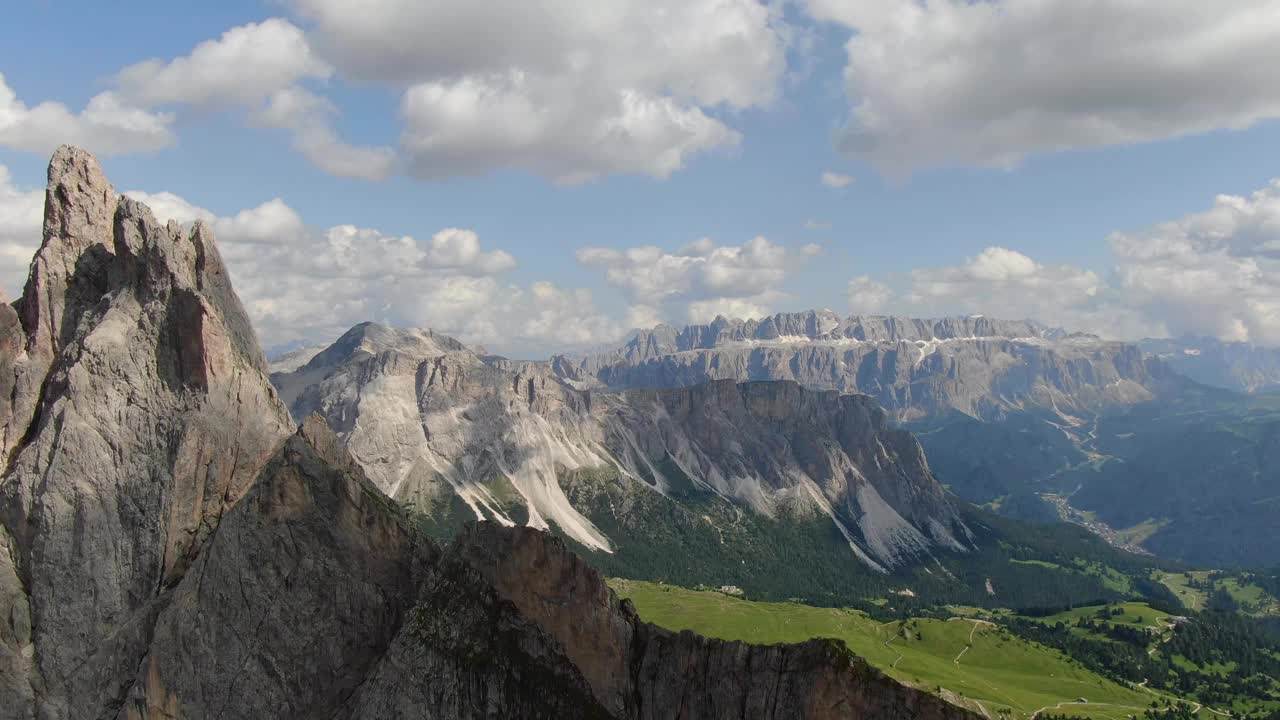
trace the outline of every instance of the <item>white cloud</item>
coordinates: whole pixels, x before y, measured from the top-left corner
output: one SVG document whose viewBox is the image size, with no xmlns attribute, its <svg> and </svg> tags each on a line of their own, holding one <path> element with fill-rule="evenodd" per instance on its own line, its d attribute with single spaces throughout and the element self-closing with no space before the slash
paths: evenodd
<svg viewBox="0 0 1280 720">
<path fill-rule="evenodd" d="M 39 190 L 23 190 L 13 184 L 7 167 L 0 165 L 0 290 L 11 300 L 21 295 L 25 283 L 30 262 L 41 242 L 41 232 L 43 216 L 44 192 Z"/>
<path fill-rule="evenodd" d="M 431 265 L 487 274 L 501 273 L 514 268 L 516 264 L 514 257 L 502 250 L 482 252 L 477 234 L 473 231 L 454 228 L 450 228 L 437 232 L 432 238 L 430 248 L 427 253 L 427 260 Z"/>
<path fill-rule="evenodd" d="M 867 275 L 860 275 L 849 282 L 847 290 L 849 306 L 854 314 L 870 315 L 878 314 L 887 307 L 893 295 L 892 290 L 886 285 L 874 280 Z"/>
<path fill-rule="evenodd" d="M 351 145 L 341 140 L 333 127 L 333 119 L 340 112 L 334 103 L 299 85 L 306 80 L 327 80 L 334 73 L 331 67 L 317 57 L 303 31 L 286 20 L 274 17 L 259 23 L 250 23 L 227 30 L 220 38 L 199 43 L 189 54 L 169 61 L 152 59 L 123 68 L 115 77 L 121 93 L 135 102 L 150 106 L 174 106 L 245 111 L 257 125 L 290 131 L 293 147 L 317 167 L 333 175 L 369 179 L 382 179 L 390 174 L 394 165 L 394 151 L 387 147 L 366 147 Z"/>
<path fill-rule="evenodd" d="M 769 310 L 764 306 L 743 298 L 714 298 L 707 300 L 693 301 L 688 305 L 687 318 L 688 322 L 698 324 L 708 324 L 720 316 L 741 319 L 757 319 L 769 315 Z"/>
<path fill-rule="evenodd" d="M 64 104 L 48 101 L 28 108 L 7 84 L 4 75 L 0 73 L 0 145 L 19 150 L 50 155 L 60 144 L 75 144 L 103 156 L 158 150 L 172 144 L 173 138 L 170 128 L 172 115 L 152 112 L 126 103 L 115 92 L 104 92 L 94 96 L 80 113 L 73 113 Z"/>
<path fill-rule="evenodd" d="M 1222 128 L 1243 128 L 1264 119 L 1280 117 L 1280 4 L 1267 0 L 1163 0 L 1159 2 L 1073 2 L 1065 0 L 883 0 L 876 2 L 805 0 L 811 14 L 855 30 L 847 44 L 846 89 L 852 107 L 849 125 L 838 134 L 837 144 L 847 155 L 870 161 L 889 174 L 900 175 L 922 168 L 948 165 L 1013 166 L 1032 153 L 1151 141 Z"/>
<path fill-rule="evenodd" d="M 328 100 L 300 87 L 290 86 L 275 90 L 253 118 L 260 125 L 293 131 L 293 147 L 316 166 L 332 175 L 370 180 L 382 179 L 391 174 L 395 165 L 395 153 L 391 148 L 378 146 L 355 146 L 342 141 L 332 127 L 332 118 L 338 114 L 337 108 Z"/>
<path fill-rule="evenodd" d="M 668 318 L 677 322 L 685 320 L 700 322 L 719 313 L 758 317 L 784 297 L 778 287 L 808 258 L 820 251 L 820 245 L 807 244 L 794 252 L 763 237 L 756 237 L 740 246 L 717 246 L 708 238 L 700 239 L 673 253 L 654 246 L 645 246 L 622 249 L 590 247 L 580 249 L 577 254 L 579 263 L 601 270 L 607 283 L 625 290 L 631 303 L 628 321 L 632 326 L 651 325 L 656 318 Z"/>
<path fill-rule="evenodd" d="M 1162 327 L 1172 334 L 1213 335 L 1223 339 L 1249 341 L 1269 345 L 1280 345 L 1280 180 L 1273 180 L 1268 186 L 1247 197 L 1225 195 L 1217 197 L 1211 209 L 1135 233 L 1115 233 L 1109 241 L 1118 261 L 1116 283 L 1126 302 L 1151 323 Z"/>
<path fill-rule="evenodd" d="M 0 144 L 44 153 L 66 140 L 109 155 L 170 145 L 174 115 L 214 111 L 238 114 L 256 126 L 285 130 L 293 147 L 317 167 L 333 175 L 376 180 L 398 172 L 434 179 L 517 167 L 567 184 L 616 173 L 667 177 L 701 153 L 738 144 L 742 136 L 728 124 L 737 111 L 768 106 L 776 99 L 797 30 L 783 22 L 781 3 L 752 0 L 603 0 L 585 5 L 564 0 L 499 0 L 495 2 L 390 0 L 289 0 L 302 26 L 280 17 L 234 27 L 174 58 L 153 58 L 129 65 L 111 75 L 114 88 L 95 97 L 79 116 L 54 102 L 27 109 L 0 81 Z M 340 116 L 339 95 L 325 91 L 349 82 L 399 96 L 399 138 L 379 144 L 357 145 L 344 141 L 336 119 Z"/>
<path fill-rule="evenodd" d="M 914 314 L 943 315 L 982 313 L 1019 319 L 1030 318 L 1078 329 L 1096 330 L 1100 299 L 1106 289 L 1103 278 L 1094 272 L 1067 265 L 1044 265 L 1019 252 L 1001 247 L 989 247 L 957 266 L 914 269 L 910 274 L 910 289 L 904 299 Z"/>
<path fill-rule="evenodd" d="M 852 176 L 831 171 L 824 171 L 819 178 L 822 185 L 830 188 L 841 189 L 846 187 L 854 181 Z"/>
<path fill-rule="evenodd" d="M 1273 180 L 1268 186 L 1246 197 L 1223 195 L 1207 210 L 1135 232 L 1113 233 L 1109 239 L 1113 260 L 1111 271 L 1104 274 L 1076 266 L 1043 264 L 1023 253 L 1003 247 L 990 247 L 954 266 L 917 268 L 902 278 L 879 280 L 863 275 L 849 282 L 849 302 L 853 312 L 874 312 L 887 309 L 897 313 L 924 316 L 982 313 L 1003 317 L 1026 318 L 1114 338 L 1131 339 L 1147 336 L 1205 335 L 1265 345 L 1280 345 L 1280 180 Z"/>
<path fill-rule="evenodd" d="M 330 339 L 358 322 L 372 320 L 405 326 L 431 327 L 469 342 L 516 354 L 544 354 L 570 347 L 593 345 L 618 338 L 621 326 L 596 309 L 588 290 L 560 288 L 546 281 L 523 286 L 502 283 L 497 276 L 515 267 L 515 258 L 501 250 L 484 250 L 477 234 L 467 229 L 447 228 L 424 240 L 351 225 L 337 225 L 322 231 L 311 228 L 283 201 L 277 198 L 229 216 L 218 216 L 171 193 L 129 192 L 129 196 L 150 204 L 159 221 L 204 222 L 212 227 L 233 282 L 266 345 L 275 345 L 300 340 Z"/>
<path fill-rule="evenodd" d="M 738 144 L 739 134 L 695 107 L 682 106 L 671 98 L 647 95 L 633 90 L 610 91 L 589 114 L 582 112 L 576 90 L 558 80 L 545 84 L 515 72 L 503 76 L 416 85 L 406 93 L 402 107 L 405 129 L 401 141 L 411 174 L 428 178 L 480 173 L 508 166 L 520 167 L 564 183 L 574 183 L 613 173 L 642 173 L 664 178 L 683 167 L 689 156 L 712 148 Z"/>
<path fill-rule="evenodd" d="M 314 55 L 302 31 L 284 19 L 272 18 L 259 23 L 251 23 L 226 30 L 219 39 L 201 42 L 188 55 L 165 62 L 159 59 L 152 59 L 126 67 L 119 72 L 116 79 L 121 93 L 135 102 L 149 106 L 171 104 L 233 107 L 248 106 L 261 102 L 276 91 L 307 77 L 325 78 L 332 70 Z"/>
<path fill-rule="evenodd" d="M 832 226 L 831 221 L 813 219 L 808 219 L 804 221 L 803 226 L 806 230 L 829 230 Z"/>
<path fill-rule="evenodd" d="M 607 0 L 586 4 L 553 0 L 505 0 L 479 4 L 462 0 L 421 3 L 408 0 L 386 0 L 354 4 L 340 0 L 293 0 L 292 6 L 315 26 L 311 36 L 325 59 L 353 77 L 405 91 L 400 108 L 405 125 L 400 145 L 409 172 L 426 177 L 480 173 L 503 167 L 519 167 L 568 183 L 608 173 L 640 173 L 663 177 L 682 167 L 692 155 L 736 143 L 740 136 L 713 113 L 718 108 L 738 109 L 765 106 L 774 100 L 785 69 L 787 36 L 778 8 L 752 0 Z"/>
</svg>

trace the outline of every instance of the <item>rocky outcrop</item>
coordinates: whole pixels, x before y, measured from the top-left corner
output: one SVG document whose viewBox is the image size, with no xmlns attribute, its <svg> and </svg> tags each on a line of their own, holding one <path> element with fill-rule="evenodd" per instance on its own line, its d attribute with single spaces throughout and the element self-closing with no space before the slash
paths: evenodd
<svg viewBox="0 0 1280 720">
<path fill-rule="evenodd" d="M 50 164 L 43 241 L 16 312 L 21 331 L 5 335 L 0 366 L 14 390 L 5 418 L 5 473 L 0 484 L 0 506 L 13 568 L 24 593 L 6 595 L 7 616 L 29 610 L 34 676 L 29 677 L 39 713 L 54 717 L 97 717 L 120 702 L 125 690 L 119 668 L 136 666 L 144 653 L 164 596 L 184 576 L 217 521 L 242 495 L 293 424 L 266 378 L 264 360 L 206 227 L 160 226 L 145 206 L 116 195 L 93 158 L 82 150 L 60 148 Z"/>
<path fill-rule="evenodd" d="M 171 717 L 326 717 L 347 701 L 369 670 L 378 663 L 412 607 L 426 567 L 435 559 L 437 548 L 411 528 L 403 513 L 367 480 L 321 419 L 308 419 L 269 462 L 244 498 L 226 513 L 193 566 L 173 590 L 160 611 L 147 655 L 139 665 L 121 715 L 130 718 Z"/>
<path fill-rule="evenodd" d="M 428 582 L 416 616 L 360 692 L 353 718 L 428 718 L 442 698 L 459 711 L 449 717 L 559 717 L 564 707 L 553 704 L 561 697 L 583 697 L 570 714 L 575 717 L 659 718 L 864 718 L 937 720 L 975 717 L 937 698 L 886 679 L 836 641 L 816 640 L 796 645 L 762 646 L 703 638 L 690 632 L 674 633 L 640 621 L 629 602 L 619 602 L 596 572 L 566 549 L 561 541 L 527 528 L 502 528 L 489 523 L 470 527 L 447 553 L 433 582 Z M 446 643 L 450 628 L 432 620 L 443 607 L 468 607 L 470 611 L 455 614 L 494 616 L 482 626 L 499 629 L 488 642 Z M 495 646 L 516 649 L 502 656 L 499 681 L 489 685 L 478 683 Z M 512 679 L 524 680 L 524 687 L 553 688 L 532 697 L 514 690 Z M 504 623 L 501 618 L 522 618 L 520 622 Z"/>
<path fill-rule="evenodd" d="M 1150 400 L 1169 374 L 1161 363 L 1147 359 L 1136 346 L 1049 329 L 1030 322 L 1001 321 L 982 317 L 957 317 L 932 320 L 854 316 L 843 319 L 829 311 L 812 311 L 744 321 L 719 318 L 709 325 L 693 325 L 678 331 L 666 326 L 638 332 L 618 350 L 579 358 L 559 357 L 551 362 L 557 373 L 579 387 L 660 388 L 694 385 L 714 379 L 759 380 L 792 380 L 808 387 L 871 395 L 901 422 L 958 411 L 978 418 L 993 419 L 1018 410 L 1040 408 L 1071 413 L 1083 413 Z"/>
<path fill-rule="evenodd" d="M 881 569 L 905 565 L 937 548 L 964 552 L 970 536 L 960 519 L 954 502 L 932 476 L 919 443 L 909 432 L 891 427 L 884 411 L 868 396 L 812 391 L 787 381 L 741 383 L 725 380 L 685 388 L 626 392 L 619 398 L 604 394 L 598 402 L 606 406 L 606 446 L 634 477 L 648 479 L 664 493 L 674 489 L 672 483 L 691 480 L 706 489 L 766 515 L 809 510 L 829 516 L 864 563 Z"/>
<path fill-rule="evenodd" d="M 452 498 L 460 498 L 471 518 L 560 530 L 590 549 L 612 551 L 612 540 L 566 497 L 560 481 L 565 473 L 606 467 L 648 491 L 679 498 L 687 492 L 725 499 L 771 518 L 792 516 L 831 518 L 857 558 L 878 570 L 906 564 L 935 550 L 964 551 L 968 538 L 954 505 L 931 475 L 918 444 L 909 434 L 889 427 L 884 414 L 869 397 L 810 391 L 793 383 L 709 383 L 691 388 L 617 393 L 580 390 L 558 378 L 548 365 L 484 357 L 437 333 L 358 325 L 298 371 L 271 376 L 297 418 L 316 412 L 324 416 L 376 484 L 390 496 L 432 516 Z"/>
<path fill-rule="evenodd" d="M 320 417 L 308 417 L 297 431 L 265 375 L 266 364 L 205 227 L 159 226 L 145 206 L 115 196 L 91 156 L 62 147 L 51 164 L 45 240 L 20 303 L 0 309 L 0 369 L 12 390 L 5 413 L 6 461 L 0 485 L 0 718 L 159 718 L 229 717 L 329 718 L 655 717 L 970 717 L 961 710 L 885 679 L 832 643 L 762 647 L 671 634 L 641 623 L 596 574 L 547 533 L 483 523 L 445 553 L 418 531 L 407 512 L 382 493 Z M 413 365 L 414 382 L 443 391 L 463 387 L 448 363 Z M 395 354 L 366 351 L 367 334 L 340 351 L 364 372 L 397 364 Z M 541 416 L 558 406 L 527 381 L 511 391 Z M 392 334 L 390 341 L 436 345 L 429 334 Z"/>
</svg>

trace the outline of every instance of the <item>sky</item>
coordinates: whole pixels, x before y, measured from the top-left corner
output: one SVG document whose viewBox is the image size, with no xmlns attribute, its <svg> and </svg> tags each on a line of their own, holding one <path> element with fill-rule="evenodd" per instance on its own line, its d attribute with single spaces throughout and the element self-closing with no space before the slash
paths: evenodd
<svg viewBox="0 0 1280 720">
<path fill-rule="evenodd" d="M 1191 334 L 1280 346 L 1280 4 L 1272 0 L 601 0 L 587 4 L 565 0 L 240 0 L 197 4 L 19 0 L 0 26 L 0 290 L 18 296 L 40 236 L 45 165 L 59 143 L 94 151 L 118 191 L 148 202 L 159 219 L 209 223 L 264 345 L 270 349 L 329 340 L 361 320 L 433 328 L 493 351 L 527 358 L 616 342 L 631 328 L 819 308 L 850 314 L 954 315 L 976 313 L 1042 322 L 1116 338 Z"/>
</svg>

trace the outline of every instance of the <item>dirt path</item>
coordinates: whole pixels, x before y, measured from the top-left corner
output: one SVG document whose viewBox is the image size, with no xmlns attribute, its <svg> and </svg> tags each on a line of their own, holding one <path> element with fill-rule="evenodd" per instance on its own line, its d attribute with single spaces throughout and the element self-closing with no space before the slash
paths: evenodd
<svg viewBox="0 0 1280 720">
<path fill-rule="evenodd" d="M 1171 700 L 1181 703 L 1188 703 L 1193 706 L 1192 711 L 1193 714 L 1197 713 L 1202 709 L 1219 716 L 1226 717 L 1231 717 L 1230 713 L 1220 711 L 1210 707 L 1205 706 L 1195 701 L 1185 700 L 1172 695 L 1161 693 L 1147 687 L 1149 680 L 1145 679 L 1140 683 L 1137 684 L 1133 687 L 1138 688 L 1159 698 Z"/>
<path fill-rule="evenodd" d="M 973 623 L 966 645 L 952 661 L 958 666 L 960 659 L 965 653 L 972 646 L 974 635 L 979 626 L 984 625 L 989 626 L 993 628 L 997 627 L 993 622 L 973 618 L 957 617 L 948 618 L 948 621 L 967 621 Z"/>
<path fill-rule="evenodd" d="M 891 644 L 897 637 L 896 633 L 883 643 L 886 648 L 890 648 L 898 655 L 891 665 L 891 669 L 896 668 L 897 664 L 905 657 L 902 654 L 891 647 Z"/>
</svg>

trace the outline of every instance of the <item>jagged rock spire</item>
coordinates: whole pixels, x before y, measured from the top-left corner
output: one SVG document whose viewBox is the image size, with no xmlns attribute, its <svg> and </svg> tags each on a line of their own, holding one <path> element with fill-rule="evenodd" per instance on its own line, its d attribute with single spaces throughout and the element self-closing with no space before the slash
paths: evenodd
<svg viewBox="0 0 1280 720">
<path fill-rule="evenodd" d="M 0 516 L 9 542 L 7 556 L 24 587 L 22 596 L 0 594 L 0 617 L 28 609 L 34 623 L 26 656 L 36 659 L 27 685 L 42 688 L 39 712 L 55 717 L 97 716 L 121 700 L 115 668 L 136 665 L 144 651 L 158 600 L 180 579 L 221 517 L 241 496 L 293 425 L 267 380 L 264 359 L 207 228 L 159 224 L 146 205 L 118 196 L 90 153 L 64 145 L 50 162 L 42 245 L 34 258 L 22 300 L 0 309 L 0 389 L 10 388 L 11 404 L 2 405 Z"/>
</svg>

